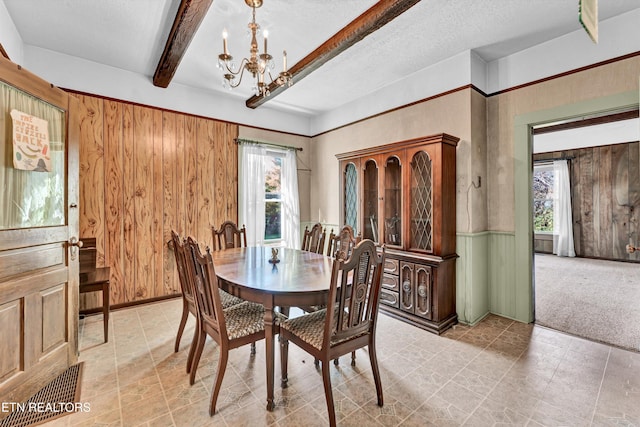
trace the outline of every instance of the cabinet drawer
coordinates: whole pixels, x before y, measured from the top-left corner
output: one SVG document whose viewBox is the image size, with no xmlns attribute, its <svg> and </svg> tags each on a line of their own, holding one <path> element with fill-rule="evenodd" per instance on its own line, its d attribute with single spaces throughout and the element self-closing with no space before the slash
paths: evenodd
<svg viewBox="0 0 640 427">
<path fill-rule="evenodd" d="M 385 260 L 384 269 L 384 273 L 392 274 L 394 275 L 398 275 L 399 273 L 399 261 L 395 259 L 390 259 L 386 258 Z"/>
<path fill-rule="evenodd" d="M 399 277 L 395 275 L 384 273 L 382 279 L 382 288 L 388 289 L 391 290 L 398 292 L 399 290 Z"/>
<path fill-rule="evenodd" d="M 380 303 L 397 308 L 399 308 L 399 300 L 398 293 L 396 292 L 390 291 L 386 289 L 381 289 L 380 292 Z"/>
</svg>

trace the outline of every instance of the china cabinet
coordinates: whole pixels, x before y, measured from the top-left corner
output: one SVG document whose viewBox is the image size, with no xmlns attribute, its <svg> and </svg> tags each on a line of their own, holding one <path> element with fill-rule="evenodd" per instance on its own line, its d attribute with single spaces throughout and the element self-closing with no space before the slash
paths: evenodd
<svg viewBox="0 0 640 427">
<path fill-rule="evenodd" d="M 365 238 L 386 244 L 387 252 L 382 288 L 380 308 L 392 316 L 439 334 L 457 322 L 455 306 L 456 216 L 456 147 L 459 139 L 446 134 L 439 134 L 336 155 L 340 166 L 341 223 L 352 227 Z"/>
</svg>

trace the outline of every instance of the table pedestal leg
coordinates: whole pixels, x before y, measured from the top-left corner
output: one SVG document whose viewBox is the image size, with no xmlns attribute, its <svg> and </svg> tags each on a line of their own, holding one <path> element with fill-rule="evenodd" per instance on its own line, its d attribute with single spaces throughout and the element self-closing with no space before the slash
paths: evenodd
<svg viewBox="0 0 640 427">
<path fill-rule="evenodd" d="M 274 318 L 273 307 L 265 307 L 264 323 L 265 333 L 266 370 L 267 378 L 267 406 L 266 408 L 269 412 L 273 410 L 275 406 L 274 399 L 274 331 L 273 320 Z"/>
</svg>

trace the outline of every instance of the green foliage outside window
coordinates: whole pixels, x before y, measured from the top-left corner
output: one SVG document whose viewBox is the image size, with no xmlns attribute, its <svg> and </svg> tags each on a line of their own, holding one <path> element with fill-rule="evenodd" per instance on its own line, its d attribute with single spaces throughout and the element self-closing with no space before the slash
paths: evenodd
<svg viewBox="0 0 640 427">
<path fill-rule="evenodd" d="M 554 228 L 553 221 L 553 213 L 554 197 L 553 193 L 554 183 L 554 173 L 552 168 L 534 168 L 533 181 L 533 219 L 535 232 L 553 232 Z"/>
<path fill-rule="evenodd" d="M 282 237 L 281 226 L 281 174 L 282 158 L 269 156 L 267 159 L 265 183 L 265 240 L 279 239 Z"/>
</svg>

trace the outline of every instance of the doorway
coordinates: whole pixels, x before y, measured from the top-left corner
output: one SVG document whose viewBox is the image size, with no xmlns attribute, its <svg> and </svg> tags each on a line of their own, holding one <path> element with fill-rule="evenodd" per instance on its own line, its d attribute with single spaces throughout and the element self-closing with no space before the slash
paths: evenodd
<svg viewBox="0 0 640 427">
<path fill-rule="evenodd" d="M 628 244 L 634 245 L 638 242 L 640 197 L 640 131 L 637 107 L 631 111 L 602 115 L 533 128 L 533 201 L 535 318 L 536 323 L 596 341 L 636 350 L 640 350 L 640 309 L 635 303 L 640 297 L 640 286 L 635 279 L 640 271 L 640 258 L 637 252 L 630 253 L 626 250 Z M 570 195 L 570 201 L 563 201 L 564 195 Z M 568 170 L 562 175 L 563 164 Z"/>
</svg>

